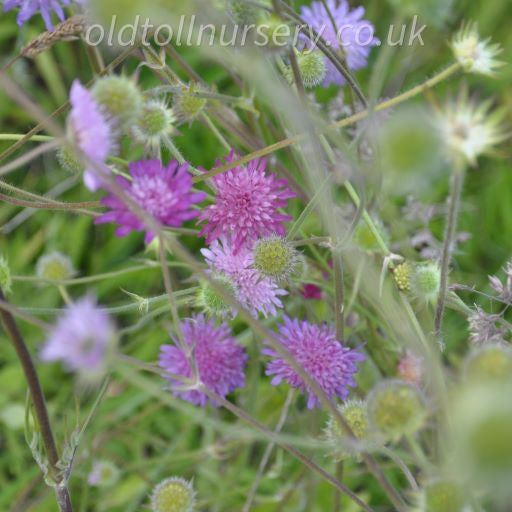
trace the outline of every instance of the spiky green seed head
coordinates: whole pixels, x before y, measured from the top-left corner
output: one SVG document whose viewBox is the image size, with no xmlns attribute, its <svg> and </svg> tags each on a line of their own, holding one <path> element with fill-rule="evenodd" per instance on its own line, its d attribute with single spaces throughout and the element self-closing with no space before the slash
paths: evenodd
<svg viewBox="0 0 512 512">
<path fill-rule="evenodd" d="M 216 315 L 220 316 L 224 316 L 230 313 L 233 308 L 219 292 L 214 288 L 210 282 L 204 281 L 201 285 L 197 298 L 197 305 L 202 308 L 207 314 L 212 316 Z M 226 293 L 233 297 L 235 294 L 235 289 L 233 283 L 225 276 L 220 274 L 212 277 L 216 285 L 220 286 Z"/>
<path fill-rule="evenodd" d="M 184 89 L 179 93 L 175 93 L 173 100 L 173 110 L 177 119 L 183 123 L 190 123 L 196 119 L 204 110 L 207 104 L 207 99 L 196 95 L 195 92 L 200 92 L 191 87 L 188 89 Z"/>
<path fill-rule="evenodd" d="M 393 271 L 393 276 L 396 284 L 399 290 L 406 293 L 411 291 L 411 283 L 412 267 L 409 262 L 406 261 L 396 266 Z"/>
<path fill-rule="evenodd" d="M 380 243 L 374 232 L 364 220 L 360 221 L 355 230 L 353 236 L 353 240 L 356 246 L 368 253 L 379 253 L 383 251 Z M 377 233 L 387 246 L 389 242 L 389 233 L 381 221 L 379 219 L 372 221 Z"/>
<path fill-rule="evenodd" d="M 467 378 L 478 380 L 499 380 L 508 379 L 512 377 L 512 350 L 507 346 L 500 344 L 490 344 L 479 349 L 469 356 L 465 365 L 465 374 Z"/>
<path fill-rule="evenodd" d="M 253 249 L 253 254 L 254 266 L 263 276 L 270 277 L 277 280 L 285 280 L 295 271 L 297 264 L 297 252 L 291 244 L 286 241 L 283 237 L 277 236 L 271 236 L 257 241 Z"/>
<path fill-rule="evenodd" d="M 296 52 L 296 58 L 303 84 L 307 88 L 311 88 L 320 85 L 324 80 L 326 73 L 326 65 L 324 56 L 319 50 L 305 50 L 301 52 Z M 294 83 L 294 76 L 292 66 L 290 65 L 286 67 L 285 76 L 289 83 Z"/>
<path fill-rule="evenodd" d="M 51 281 L 62 281 L 71 278 L 75 272 L 70 258 L 56 251 L 40 257 L 36 265 L 36 272 L 37 276 L 43 279 Z"/>
<path fill-rule="evenodd" d="M 12 280 L 9 266 L 7 260 L 2 256 L 0 256 L 0 287 L 5 294 L 10 293 L 11 289 Z"/>
<path fill-rule="evenodd" d="M 349 436 L 334 416 L 330 415 L 325 431 L 327 440 L 332 449 L 334 457 L 339 460 L 352 456 L 356 456 L 370 447 L 370 443 L 371 430 L 369 422 L 366 404 L 362 401 L 358 400 L 351 400 L 343 404 L 338 406 L 338 411 L 345 420 L 352 431 L 353 437 Z"/>
<path fill-rule="evenodd" d="M 119 76 L 108 76 L 99 79 L 92 88 L 92 93 L 94 97 L 106 110 L 118 124 L 119 128 L 124 128 L 133 123 L 137 118 L 140 112 L 143 102 L 142 95 L 137 85 L 131 79 Z"/>
<path fill-rule="evenodd" d="M 56 155 L 59 165 L 66 171 L 72 174 L 80 174 L 84 171 L 85 167 L 75 153 L 72 148 L 67 145 L 62 145 L 58 150 Z"/>
<path fill-rule="evenodd" d="M 457 482 L 448 480 L 440 480 L 427 484 L 422 491 L 422 512 L 462 512 L 466 505 L 466 501 L 464 491 Z"/>
<path fill-rule="evenodd" d="M 159 483 L 154 489 L 151 496 L 151 508 L 152 512 L 192 512 L 195 507 L 195 493 L 192 484 L 184 479 L 179 477 L 171 477 Z"/>
<path fill-rule="evenodd" d="M 424 263 L 416 265 L 412 274 L 411 285 L 412 291 L 417 298 L 425 302 L 432 304 L 436 302 L 440 291 L 441 275 L 441 270 L 438 264 L 433 262 Z"/>
<path fill-rule="evenodd" d="M 368 398 L 368 411 L 370 422 L 376 430 L 383 434 L 386 438 L 396 441 L 406 435 L 415 433 L 423 426 L 427 416 L 424 398 L 418 388 L 398 379 L 392 379 L 381 382 L 373 389 Z"/>
<path fill-rule="evenodd" d="M 145 143 L 159 143 L 163 137 L 173 132 L 173 124 L 176 119 L 171 109 L 167 108 L 165 104 L 159 101 L 153 100 L 145 103 L 142 107 L 134 127 L 134 134 L 137 139 Z"/>
</svg>

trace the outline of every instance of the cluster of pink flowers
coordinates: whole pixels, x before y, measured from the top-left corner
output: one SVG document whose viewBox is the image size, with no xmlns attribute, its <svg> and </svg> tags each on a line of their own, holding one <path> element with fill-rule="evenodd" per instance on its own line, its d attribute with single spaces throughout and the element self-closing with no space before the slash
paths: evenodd
<svg viewBox="0 0 512 512">
<path fill-rule="evenodd" d="M 225 161 L 233 167 L 209 180 L 215 195 L 212 203 L 199 210 L 198 205 L 208 197 L 204 192 L 193 190 L 193 181 L 188 164 L 180 164 L 174 160 L 165 165 L 159 160 L 144 160 L 128 163 L 129 174 L 115 177 L 105 162 L 116 146 L 112 128 L 115 124 L 93 97 L 78 81 L 71 88 L 71 109 L 68 124 L 73 143 L 87 163 L 84 174 L 85 185 L 92 191 L 103 190 L 107 193 L 100 202 L 108 209 L 95 220 L 96 224 L 113 223 L 117 225 L 116 236 L 125 236 L 132 232 L 144 232 L 145 243 L 151 243 L 157 226 L 178 228 L 191 219 L 197 218 L 208 246 L 201 251 L 208 265 L 210 276 L 220 275 L 231 284 L 235 299 L 254 316 L 276 316 L 283 305 L 282 298 L 289 293 L 273 278 L 262 274 L 255 268 L 253 250 L 256 243 L 265 237 L 286 235 L 285 223 L 293 218 L 285 213 L 289 199 L 296 197 L 286 181 L 267 171 L 266 160 L 255 159 L 244 165 L 236 165 L 236 156 L 232 151 Z M 179 327 L 180 335 L 172 345 L 161 345 L 159 363 L 174 395 L 198 405 L 216 404 L 215 395 L 223 397 L 244 385 L 247 356 L 243 348 L 238 345 L 225 321 L 218 325 L 215 319 L 197 315 L 183 321 Z M 354 383 L 353 376 L 364 357 L 360 352 L 346 347 L 337 339 L 332 326 L 312 324 L 285 316 L 271 347 L 264 350 L 263 354 L 272 358 L 265 373 L 274 376 L 271 384 L 278 385 L 282 380 L 308 394 L 307 406 L 313 407 L 321 403 L 317 394 L 303 377 L 305 372 L 323 391 L 330 400 L 336 396 L 345 401 Z M 112 337 L 112 329 L 107 315 L 88 298 L 69 307 L 58 323 L 41 354 L 44 360 L 61 360 L 73 371 L 93 370 L 102 366 L 108 342 Z M 320 289 L 304 289 L 304 294 L 320 299 Z M 304 371 L 298 373 L 290 359 L 294 360 Z"/>
</svg>

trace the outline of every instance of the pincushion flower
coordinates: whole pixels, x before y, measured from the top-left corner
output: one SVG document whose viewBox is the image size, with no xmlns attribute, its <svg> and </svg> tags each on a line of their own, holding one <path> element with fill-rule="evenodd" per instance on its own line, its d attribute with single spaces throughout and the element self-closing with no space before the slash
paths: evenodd
<svg viewBox="0 0 512 512">
<path fill-rule="evenodd" d="M 357 363 L 364 360 L 365 356 L 359 351 L 345 347 L 336 338 L 334 327 L 327 325 L 317 325 L 284 316 L 283 323 L 279 327 L 278 341 L 294 358 L 303 369 L 318 385 L 330 399 L 338 397 L 345 401 L 349 394 L 349 388 L 355 386 L 354 375 L 358 370 Z M 304 393 L 308 392 L 307 407 L 310 409 L 320 404 L 320 400 L 309 386 L 284 358 L 273 349 L 267 348 L 262 352 L 273 359 L 266 367 L 266 375 L 273 376 L 272 385 L 278 385 L 285 379 L 292 387 L 300 389 Z"/>
<path fill-rule="evenodd" d="M 194 357 L 198 372 L 198 378 L 203 385 L 222 397 L 245 385 L 245 378 L 244 369 L 247 358 L 244 349 L 237 344 L 225 322 L 217 327 L 212 319 L 207 319 L 202 315 L 198 315 L 190 319 L 185 320 L 181 325 L 184 341 L 190 349 L 190 357 Z M 192 378 L 192 370 L 186 356 L 177 343 L 173 345 L 162 345 L 160 351 L 159 366 L 167 372 L 187 378 Z M 197 390 L 181 390 L 180 388 L 183 384 L 168 376 L 163 375 L 169 382 L 175 395 L 194 404 L 203 406 L 210 402 L 216 405 L 205 393 Z"/>
<path fill-rule="evenodd" d="M 192 188 L 192 178 L 188 171 L 188 164 L 179 164 L 175 159 L 165 166 L 158 160 L 142 160 L 128 164 L 132 181 L 122 177 L 117 177 L 117 183 L 132 200 L 142 209 L 163 225 L 173 227 L 180 227 L 184 222 L 197 216 L 197 211 L 193 209 L 193 205 L 203 200 L 207 195 L 202 192 L 193 193 Z M 95 223 L 115 223 L 119 225 L 116 231 L 116 236 L 124 236 L 133 231 L 145 231 L 145 241 L 148 245 L 155 236 L 145 223 L 134 214 L 123 200 L 112 193 L 100 201 L 111 210 L 96 219 Z"/>
<path fill-rule="evenodd" d="M 208 245 L 221 236 L 231 236 L 235 251 L 239 250 L 242 246 L 261 237 L 276 233 L 280 235 L 285 235 L 284 221 L 292 220 L 290 216 L 280 213 L 278 209 L 287 207 L 287 200 L 296 196 L 289 188 L 287 180 L 278 178 L 273 174 L 265 174 L 266 160 L 262 159 L 257 159 L 250 162 L 245 166 L 238 166 L 213 178 L 213 182 L 216 189 L 215 203 L 202 211 L 199 217 L 201 221 L 207 221 L 200 234 L 206 237 Z M 232 152 L 226 159 L 227 164 L 235 160 L 235 156 Z M 216 162 L 220 166 L 222 162 Z"/>
<path fill-rule="evenodd" d="M 5 13 L 6 12 L 16 8 L 20 9 L 16 19 L 19 26 L 23 25 L 26 22 L 38 12 L 40 13 L 48 30 L 52 31 L 54 27 L 52 22 L 51 15 L 52 11 L 56 13 L 60 21 L 64 21 L 65 17 L 63 6 L 67 6 L 73 4 L 73 3 L 82 4 L 84 0 L 5 0 L 3 5 Z"/>
<path fill-rule="evenodd" d="M 362 18 L 366 10 L 361 6 L 351 11 L 347 0 L 325 0 L 336 26 L 335 30 L 331 18 L 322 1 L 316 0 L 311 5 L 302 7 L 301 12 L 302 19 L 311 27 L 335 50 L 342 50 L 348 69 L 354 71 L 366 67 L 371 48 L 381 43 L 374 35 L 374 28 L 371 22 Z M 326 59 L 326 75 L 323 83 L 325 87 L 330 84 L 344 85 L 345 79 L 328 59 Z"/>
<path fill-rule="evenodd" d="M 55 361 L 61 361 L 68 370 L 78 372 L 88 380 L 102 375 L 106 368 L 108 361 L 116 342 L 116 336 L 114 326 L 107 313 L 98 307 L 94 298 L 87 296 L 68 306 L 51 331 L 47 340 L 40 353 L 41 359 L 46 362 Z"/>
<path fill-rule="evenodd" d="M 279 297 L 288 293 L 284 290 L 279 288 L 278 284 L 271 278 L 262 276 L 253 266 L 253 254 L 251 249 L 245 246 L 236 251 L 231 240 L 224 237 L 219 241 L 215 241 L 209 249 L 202 249 L 201 251 L 210 267 L 215 273 L 223 275 L 230 279 L 234 287 L 237 300 L 256 316 L 260 311 L 264 316 L 277 314 L 276 308 L 282 308 L 283 305 Z"/>
<path fill-rule="evenodd" d="M 104 109 L 98 104 L 91 93 L 76 79 L 71 87 L 70 96 L 71 109 L 68 120 L 68 128 L 71 138 L 87 159 L 84 174 L 84 183 L 89 190 L 95 191 L 102 186 L 103 181 L 100 177 L 107 156 L 114 152 L 116 146 L 113 133 L 112 124 Z"/>
</svg>

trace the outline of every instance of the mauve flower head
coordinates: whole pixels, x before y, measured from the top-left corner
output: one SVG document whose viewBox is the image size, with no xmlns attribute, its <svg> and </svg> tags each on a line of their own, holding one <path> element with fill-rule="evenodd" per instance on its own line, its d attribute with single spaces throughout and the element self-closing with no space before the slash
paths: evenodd
<svg viewBox="0 0 512 512">
<path fill-rule="evenodd" d="M 379 40 L 374 37 L 374 28 L 371 22 L 362 19 L 365 11 L 364 7 L 358 7 L 351 11 L 347 0 L 325 0 L 335 22 L 336 30 L 334 28 L 330 17 L 322 1 L 316 0 L 309 7 L 305 6 L 301 8 L 302 20 L 320 34 L 330 47 L 336 50 L 341 49 L 344 53 L 346 62 L 349 70 L 354 71 L 366 67 L 371 48 L 380 44 Z M 326 59 L 327 72 L 324 81 L 324 86 L 331 84 L 344 85 L 345 79 L 328 59 Z"/>
<path fill-rule="evenodd" d="M 307 299 L 308 300 L 312 299 L 315 300 L 321 300 L 322 298 L 322 292 L 321 288 L 314 284 L 308 283 L 307 283 L 303 285 L 301 290 L 303 298 Z"/>
<path fill-rule="evenodd" d="M 277 210 L 287 207 L 288 200 L 296 195 L 289 189 L 287 180 L 278 178 L 273 174 L 265 174 L 266 160 L 262 159 L 257 159 L 250 162 L 245 166 L 238 166 L 214 177 L 213 181 L 217 192 L 215 202 L 202 211 L 199 218 L 207 223 L 202 230 L 201 235 L 205 236 L 208 244 L 222 236 L 231 236 L 236 251 L 246 244 L 268 235 L 277 234 L 282 236 L 286 233 L 282 222 L 291 220 L 290 216 L 281 213 Z M 227 163 L 233 162 L 236 158 L 232 152 L 226 159 Z M 217 165 L 222 165 L 218 160 Z"/>
<path fill-rule="evenodd" d="M 61 361 L 68 370 L 79 373 L 87 381 L 92 381 L 103 375 L 116 343 L 116 334 L 114 326 L 108 314 L 99 308 L 94 298 L 86 296 L 67 307 L 49 334 L 48 338 L 40 353 L 40 358 L 45 362 Z"/>
<path fill-rule="evenodd" d="M 349 387 L 355 387 L 354 374 L 358 371 L 357 363 L 364 360 L 365 356 L 356 350 L 345 347 L 336 339 L 335 331 L 332 326 L 324 324 L 320 325 L 294 319 L 285 316 L 282 323 L 279 327 L 278 341 L 294 358 L 303 369 L 320 387 L 330 399 L 337 397 L 346 400 L 349 394 Z M 282 356 L 272 349 L 263 349 L 264 354 L 269 356 L 273 359 L 267 366 L 265 375 L 273 375 L 272 385 L 278 385 L 285 379 L 292 387 L 300 389 L 304 393 L 308 392 L 307 407 L 310 409 L 320 404 L 320 400 L 303 379 Z"/>
<path fill-rule="evenodd" d="M 163 225 L 171 227 L 180 227 L 184 222 L 197 216 L 197 211 L 191 207 L 206 198 L 206 194 L 202 192 L 193 193 L 192 188 L 192 178 L 188 171 L 188 164 L 180 164 L 173 159 L 166 167 L 158 160 L 142 160 L 129 164 L 129 170 L 132 180 L 117 176 L 117 183 L 132 200 L 142 209 Z M 148 245 L 153 239 L 155 235 L 129 208 L 122 199 L 112 193 L 100 201 L 111 210 L 96 219 L 95 223 L 115 223 L 119 225 L 116 231 L 116 236 L 124 236 L 133 231 L 145 231 L 145 241 Z"/>
<path fill-rule="evenodd" d="M 213 319 L 207 319 L 201 314 L 182 322 L 181 327 L 185 343 L 190 349 L 190 357 L 194 357 L 197 367 L 199 380 L 208 388 L 222 397 L 245 385 L 245 377 L 244 370 L 247 359 L 244 349 L 237 344 L 226 323 L 216 326 Z M 160 351 L 159 366 L 167 372 L 188 378 L 192 378 L 192 371 L 186 356 L 177 343 L 173 345 L 162 345 Z M 182 383 L 164 375 L 169 382 L 175 395 L 194 404 L 204 406 L 210 401 L 214 406 L 216 403 L 205 394 L 197 390 L 181 390 Z"/>
<path fill-rule="evenodd" d="M 56 13 L 60 21 L 64 21 L 65 17 L 63 6 L 67 6 L 74 3 L 82 4 L 84 0 L 5 0 L 3 5 L 5 13 L 6 12 L 15 8 L 19 8 L 20 10 L 17 16 L 17 22 L 19 26 L 23 25 L 27 21 L 39 11 L 48 30 L 52 32 L 54 27 L 52 22 L 51 15 L 52 11 Z"/>
<path fill-rule="evenodd" d="M 286 291 L 280 288 L 272 278 L 262 276 L 253 266 L 253 252 L 249 246 L 243 246 L 237 252 L 234 245 L 230 239 L 223 237 L 213 242 L 209 249 L 202 249 L 201 251 L 211 269 L 215 272 L 226 276 L 233 283 L 237 300 L 243 304 L 255 317 L 260 311 L 265 317 L 269 314 L 275 316 L 277 312 L 276 308 L 284 307 L 278 296 L 287 295 Z"/>
<path fill-rule="evenodd" d="M 101 187 L 103 182 L 99 175 L 104 167 L 104 163 L 110 153 L 115 152 L 116 146 L 111 121 L 105 111 L 96 101 L 91 93 L 76 79 L 71 86 L 70 99 L 71 109 L 68 120 L 68 125 L 71 137 L 74 142 L 87 158 L 84 174 L 84 183 L 89 190 L 95 191 Z"/>
</svg>

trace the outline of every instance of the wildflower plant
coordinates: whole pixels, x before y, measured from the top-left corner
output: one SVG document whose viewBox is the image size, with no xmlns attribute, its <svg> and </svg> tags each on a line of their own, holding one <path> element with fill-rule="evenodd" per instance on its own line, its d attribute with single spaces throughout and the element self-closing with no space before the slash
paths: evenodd
<svg viewBox="0 0 512 512">
<path fill-rule="evenodd" d="M 1 508 L 50 512 L 137 510 L 167 512 L 279 510 L 432 512 L 509 509 L 512 469 L 510 386 L 511 382 L 512 284 L 510 203 L 508 67 L 510 7 L 502 0 L 486 7 L 439 0 L 375 0 L 220 1 L 5 0 L 0 17 L 0 370 Z"/>
</svg>

